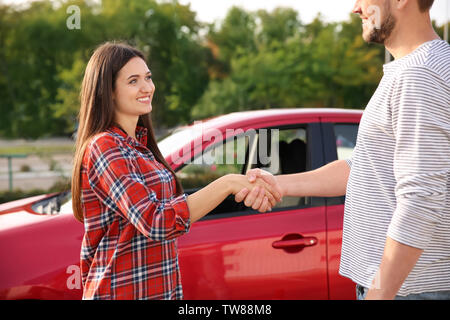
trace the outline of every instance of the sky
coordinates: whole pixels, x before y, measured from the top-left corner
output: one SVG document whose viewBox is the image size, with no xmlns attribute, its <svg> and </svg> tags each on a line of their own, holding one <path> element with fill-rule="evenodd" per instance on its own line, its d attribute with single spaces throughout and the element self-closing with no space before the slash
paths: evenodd
<svg viewBox="0 0 450 320">
<path fill-rule="evenodd" d="M 313 1 L 307 0 L 178 0 L 183 4 L 191 3 L 191 9 L 196 12 L 198 20 L 205 22 L 212 22 L 223 19 L 228 11 L 228 9 L 234 5 L 238 6 L 250 11 L 255 11 L 259 9 L 265 9 L 270 12 L 277 7 L 290 7 L 295 9 L 299 14 L 301 21 L 305 23 L 310 23 L 319 12 L 320 12 L 325 20 L 329 22 L 347 20 L 356 0 L 317 0 Z M 435 0 L 434 4 L 430 13 L 432 19 L 435 19 L 439 25 L 443 25 L 450 15 L 450 0 Z M 446 2 L 449 2 L 448 7 L 448 12 L 446 16 Z"/>
<path fill-rule="evenodd" d="M 310 23 L 320 11 L 325 21 L 331 22 L 347 20 L 354 4 L 356 0 L 316 0 L 312 1 L 308 0 L 178 0 L 183 4 L 190 4 L 191 9 L 197 13 L 198 20 L 211 23 L 222 20 L 233 5 L 239 6 L 249 11 L 255 11 L 259 9 L 265 9 L 271 11 L 277 7 L 290 7 L 295 9 L 299 14 L 300 18 L 303 23 Z M 450 15 L 450 0 L 435 0 L 434 4 L 431 10 L 431 18 L 437 21 L 438 26 L 444 24 Z M 28 2 L 31 0 L 0 0 L 0 3 L 21 3 Z M 173 0 L 160 0 L 169 2 Z"/>
</svg>

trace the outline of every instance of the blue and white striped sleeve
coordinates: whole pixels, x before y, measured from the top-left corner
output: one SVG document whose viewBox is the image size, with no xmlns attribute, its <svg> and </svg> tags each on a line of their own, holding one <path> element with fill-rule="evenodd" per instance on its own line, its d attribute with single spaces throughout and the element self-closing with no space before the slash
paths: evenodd
<svg viewBox="0 0 450 320">
<path fill-rule="evenodd" d="M 388 236 L 399 242 L 416 248 L 425 249 L 432 237 L 435 229 L 439 224 L 445 211 L 445 207 L 449 205 L 449 200 L 446 196 L 449 186 L 450 158 L 450 85 L 433 71 L 425 67 L 410 67 L 399 74 L 397 86 L 392 97 L 392 121 L 396 144 L 394 158 L 395 194 L 398 202 L 388 229 Z"/>
</svg>

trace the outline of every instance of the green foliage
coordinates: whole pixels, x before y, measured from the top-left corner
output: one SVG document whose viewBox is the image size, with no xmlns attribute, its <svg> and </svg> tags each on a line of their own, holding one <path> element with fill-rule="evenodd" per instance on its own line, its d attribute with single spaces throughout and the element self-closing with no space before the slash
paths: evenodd
<svg viewBox="0 0 450 320">
<path fill-rule="evenodd" d="M 279 42 L 283 42 L 292 37 L 296 35 L 298 31 L 301 26 L 300 20 L 298 18 L 298 13 L 294 10 L 290 8 L 277 8 L 271 13 L 266 12 L 268 11 L 262 10 L 258 11 L 257 15 L 261 22 L 262 31 L 258 34 L 259 42 L 265 44 L 269 44 L 274 41 Z"/>
<path fill-rule="evenodd" d="M 225 41 L 229 26 L 217 32 L 222 37 L 218 47 L 222 50 L 220 43 L 225 43 L 224 52 L 234 52 L 229 58 L 230 71 L 227 78 L 212 80 L 204 94 L 193 109 L 192 113 L 194 118 L 207 117 L 214 115 L 249 109 L 305 107 L 336 107 L 363 108 L 373 93 L 381 77 L 382 63 L 380 47 L 370 46 L 364 43 L 361 37 L 361 24 L 354 17 L 348 22 L 328 24 L 322 21 L 320 15 L 309 25 L 303 26 L 293 9 L 277 9 L 270 13 L 259 10 L 258 15 L 261 21 L 260 31 L 253 34 L 255 46 L 247 49 L 237 44 L 231 51 L 229 43 L 236 43 L 236 41 Z M 231 31 L 230 38 L 234 39 L 236 33 Z"/>
<path fill-rule="evenodd" d="M 12 5 L 0 5 L 0 111 L 2 115 L 0 122 L 0 136 L 35 138 L 43 136 L 70 135 L 76 127 L 76 120 L 79 108 L 79 94 L 81 82 L 88 59 L 95 48 L 105 41 L 124 41 L 136 46 L 146 54 L 149 66 L 153 72 L 157 90 L 153 104 L 154 110 L 153 115 L 155 124 L 163 126 L 173 125 L 191 120 L 191 109 L 203 92 L 209 80 L 206 63 L 208 51 L 197 39 L 199 24 L 195 19 L 195 14 L 188 7 L 176 3 L 158 3 L 153 0 L 134 1 L 116 0 L 103 0 L 100 5 L 96 3 L 78 0 L 66 1 L 53 1 L 45 0 L 33 2 L 25 9 Z M 81 29 L 69 30 L 66 24 L 69 15 L 66 11 L 70 5 L 76 5 L 80 8 L 81 18 Z"/>
<path fill-rule="evenodd" d="M 263 10 L 250 12 L 238 7 L 231 8 L 223 22 L 206 25 L 200 23 L 188 5 L 181 5 L 177 0 L 169 1 L 145 0 L 138 1 L 118 0 L 87 1 L 83 0 L 56 1 L 43 0 L 31 2 L 28 7 L 0 4 L 0 129 L 0 137 L 35 138 L 45 136 L 70 135 L 76 128 L 80 86 L 86 64 L 94 49 L 105 41 L 124 41 L 141 49 L 147 57 L 157 90 L 154 98 L 152 115 L 155 126 L 166 127 L 187 123 L 200 118 L 242 110 L 284 107 L 337 107 L 364 108 L 381 78 L 384 48 L 378 45 L 368 45 L 362 40 L 360 19 L 354 15 L 341 23 L 326 23 L 319 14 L 310 24 L 303 24 L 295 10 L 287 8 L 278 8 L 270 12 Z M 81 15 L 81 29 L 69 30 L 66 24 L 69 14 L 66 9 L 71 5 L 79 6 Z M 436 28 L 440 35 L 444 27 Z"/>
<path fill-rule="evenodd" d="M 256 25 L 254 14 L 249 13 L 238 7 L 232 7 L 229 11 L 218 31 L 214 25 L 210 29 L 208 37 L 210 41 L 216 45 L 219 49 L 219 59 L 223 61 L 228 62 L 235 56 L 237 52 L 243 52 L 248 53 L 256 51 L 255 34 L 254 36 Z"/>
</svg>

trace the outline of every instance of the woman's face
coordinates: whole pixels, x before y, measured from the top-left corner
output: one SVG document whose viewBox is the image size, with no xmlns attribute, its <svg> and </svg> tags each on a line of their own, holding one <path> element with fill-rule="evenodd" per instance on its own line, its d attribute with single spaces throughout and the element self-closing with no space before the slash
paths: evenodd
<svg viewBox="0 0 450 320">
<path fill-rule="evenodd" d="M 137 117 L 144 114 L 148 114 L 152 109 L 152 100 L 155 89 L 155 86 L 152 80 L 150 71 L 144 60 L 138 57 L 134 57 L 127 62 L 118 73 L 113 94 L 113 99 L 115 107 L 116 118 L 131 117 Z"/>
</svg>

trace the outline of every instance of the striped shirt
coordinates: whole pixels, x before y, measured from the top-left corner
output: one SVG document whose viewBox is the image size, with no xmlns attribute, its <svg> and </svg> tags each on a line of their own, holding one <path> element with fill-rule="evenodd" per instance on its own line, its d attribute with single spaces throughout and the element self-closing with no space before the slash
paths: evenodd
<svg viewBox="0 0 450 320">
<path fill-rule="evenodd" d="M 189 211 L 186 200 L 186 195 L 175 196 L 176 184 L 172 173 L 156 160 L 153 154 L 147 147 L 147 128 L 138 127 L 136 133 L 137 141 L 129 136 L 122 130 L 115 126 L 95 136 L 87 147 L 82 164 L 82 202 L 85 230 L 81 251 L 81 267 L 83 288 L 83 299 L 183 299 L 177 251 L 177 237 L 186 233 L 190 227 Z"/>
<path fill-rule="evenodd" d="M 387 236 L 401 243 L 425 250 L 397 294 L 401 296 L 426 292 L 450 290 L 450 46 L 443 40 L 434 40 L 425 43 L 406 56 L 384 65 L 384 75 L 377 89 L 366 108 L 360 123 L 356 147 L 351 158 L 347 161 L 351 169 L 347 187 L 344 220 L 340 274 L 365 287 L 370 287 L 381 261 Z"/>
</svg>

